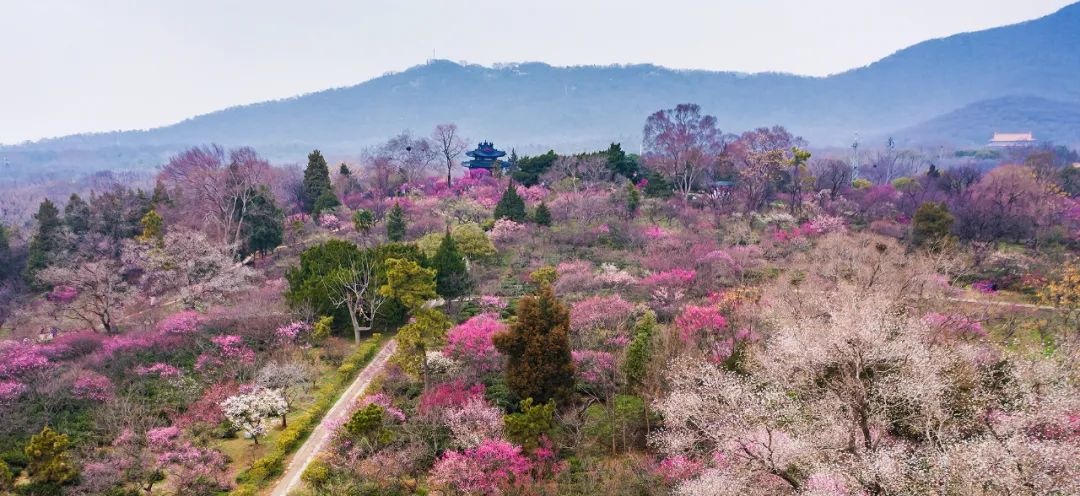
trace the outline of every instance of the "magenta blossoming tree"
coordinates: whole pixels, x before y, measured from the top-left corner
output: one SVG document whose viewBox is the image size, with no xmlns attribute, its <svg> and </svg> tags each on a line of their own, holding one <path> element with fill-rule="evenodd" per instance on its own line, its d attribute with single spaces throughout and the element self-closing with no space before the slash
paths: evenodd
<svg viewBox="0 0 1080 496">
<path fill-rule="evenodd" d="M 528 484 L 531 461 L 521 453 L 521 448 L 505 441 L 488 439 L 476 447 L 459 452 L 448 452 L 436 463 L 431 472 L 430 479 L 433 485 L 443 487 L 466 494 L 491 496 L 503 494 L 505 490 L 515 487 L 523 487 Z"/>
<path fill-rule="evenodd" d="M 156 327 L 159 333 L 168 334 L 189 334 L 196 331 L 201 321 L 201 317 L 199 313 L 192 310 L 184 310 L 170 315 L 158 323 Z"/>
<path fill-rule="evenodd" d="M 492 338 L 496 334 L 506 329 L 507 326 L 498 320 L 498 315 L 494 313 L 485 313 L 476 316 L 452 328 L 447 332 L 446 345 L 442 351 L 446 356 L 463 364 L 475 373 L 480 374 L 494 370 L 498 368 L 502 359 L 495 349 Z"/>
</svg>

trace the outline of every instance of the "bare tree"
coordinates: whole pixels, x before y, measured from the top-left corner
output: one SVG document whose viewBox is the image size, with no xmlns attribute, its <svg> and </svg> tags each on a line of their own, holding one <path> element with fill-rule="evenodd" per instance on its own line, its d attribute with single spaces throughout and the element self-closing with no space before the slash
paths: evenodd
<svg viewBox="0 0 1080 496">
<path fill-rule="evenodd" d="M 925 163 L 925 157 L 913 150 L 897 150 L 894 141 L 890 138 L 885 148 L 877 151 L 871 160 L 869 167 L 860 168 L 860 174 L 865 176 L 874 183 L 882 184 L 891 182 L 895 179 L 917 173 Z"/>
<path fill-rule="evenodd" d="M 829 190 L 830 195 L 830 199 L 835 200 L 841 193 L 850 188 L 852 173 L 852 168 L 847 162 L 837 159 L 830 158 L 826 159 L 812 160 L 809 165 L 811 174 L 816 178 L 816 182 L 815 187 L 819 190 Z"/>
<path fill-rule="evenodd" d="M 348 311 L 356 342 L 360 343 L 362 331 L 370 330 L 379 309 L 387 299 L 378 293 L 378 289 L 381 284 L 375 262 L 369 254 L 364 254 L 359 260 L 348 267 L 340 268 L 328 275 L 325 283 L 331 295 L 331 302 L 336 306 L 344 305 Z M 366 321 L 367 326 L 360 326 L 360 320 Z"/>
<path fill-rule="evenodd" d="M 50 267 L 42 271 L 40 279 L 52 285 L 73 290 L 76 294 L 57 297 L 58 301 L 69 318 L 85 322 L 93 328 L 101 327 L 108 334 L 115 332 L 115 315 L 132 294 L 132 290 L 122 279 L 119 263 L 107 260 L 82 263 L 75 267 Z"/>
<path fill-rule="evenodd" d="M 406 183 L 412 182 L 426 175 L 431 168 L 438 156 L 438 152 L 428 139 L 420 137 L 414 137 L 409 131 L 404 131 L 379 147 L 376 155 L 387 158 Z"/>
<path fill-rule="evenodd" d="M 446 162 L 447 172 L 446 181 L 447 187 L 451 186 L 451 177 L 452 171 L 458 157 L 464 152 L 467 147 L 466 143 L 460 136 L 456 124 L 438 124 L 432 134 L 431 139 L 434 143 L 437 150 L 444 158 Z"/>
<path fill-rule="evenodd" d="M 270 179 L 270 167 L 268 162 L 260 157 L 252 148 L 246 147 L 230 150 L 226 162 L 224 149 L 216 144 L 211 146 L 191 148 L 173 157 L 164 166 L 159 178 L 171 192 L 176 209 L 184 213 L 193 213 L 206 223 L 217 227 L 222 240 L 229 248 L 229 254 L 235 256 L 248 210 L 260 184 Z"/>
<path fill-rule="evenodd" d="M 543 175 L 544 181 L 549 184 L 554 184 L 564 179 L 570 179 L 574 190 L 579 191 L 582 186 L 587 187 L 608 179 L 610 175 L 605 156 L 597 154 L 559 156 L 554 162 L 550 170 Z"/>
</svg>

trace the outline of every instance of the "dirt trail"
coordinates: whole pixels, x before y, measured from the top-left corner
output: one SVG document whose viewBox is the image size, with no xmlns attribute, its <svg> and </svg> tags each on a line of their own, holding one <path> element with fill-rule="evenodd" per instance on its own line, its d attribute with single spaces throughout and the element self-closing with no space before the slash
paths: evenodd
<svg viewBox="0 0 1080 496">
<path fill-rule="evenodd" d="M 293 455 L 286 468 L 284 473 L 278 480 L 273 490 L 269 494 L 273 496 L 286 496 L 300 485 L 301 476 L 311 462 L 326 446 L 330 439 L 332 432 L 328 425 L 334 420 L 343 418 L 349 411 L 354 402 L 364 391 L 374 378 L 384 367 L 396 349 L 396 341 L 392 340 L 386 343 L 366 367 L 361 371 L 335 404 L 326 414 L 305 442 Z"/>
</svg>

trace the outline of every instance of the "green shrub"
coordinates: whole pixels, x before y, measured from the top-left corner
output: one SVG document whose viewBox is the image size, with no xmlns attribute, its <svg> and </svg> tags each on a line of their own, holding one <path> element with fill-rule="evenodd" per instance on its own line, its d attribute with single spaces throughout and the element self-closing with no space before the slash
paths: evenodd
<svg viewBox="0 0 1080 496">
<path fill-rule="evenodd" d="M 331 474 L 330 468 L 325 462 L 320 459 L 316 459 L 309 465 L 301 477 L 304 483 L 309 486 L 317 488 L 329 481 Z"/>
</svg>

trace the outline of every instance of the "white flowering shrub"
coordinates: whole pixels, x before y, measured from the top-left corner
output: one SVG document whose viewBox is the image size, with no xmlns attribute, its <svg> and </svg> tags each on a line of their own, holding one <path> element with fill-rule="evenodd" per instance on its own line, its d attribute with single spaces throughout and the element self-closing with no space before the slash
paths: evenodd
<svg viewBox="0 0 1080 496">
<path fill-rule="evenodd" d="M 259 387 L 250 392 L 236 395 L 228 398 L 221 403 L 222 410 L 226 418 L 235 427 L 249 434 L 258 445 L 258 437 L 266 433 L 266 419 L 287 414 L 288 406 L 286 400 L 279 391 Z"/>
</svg>

